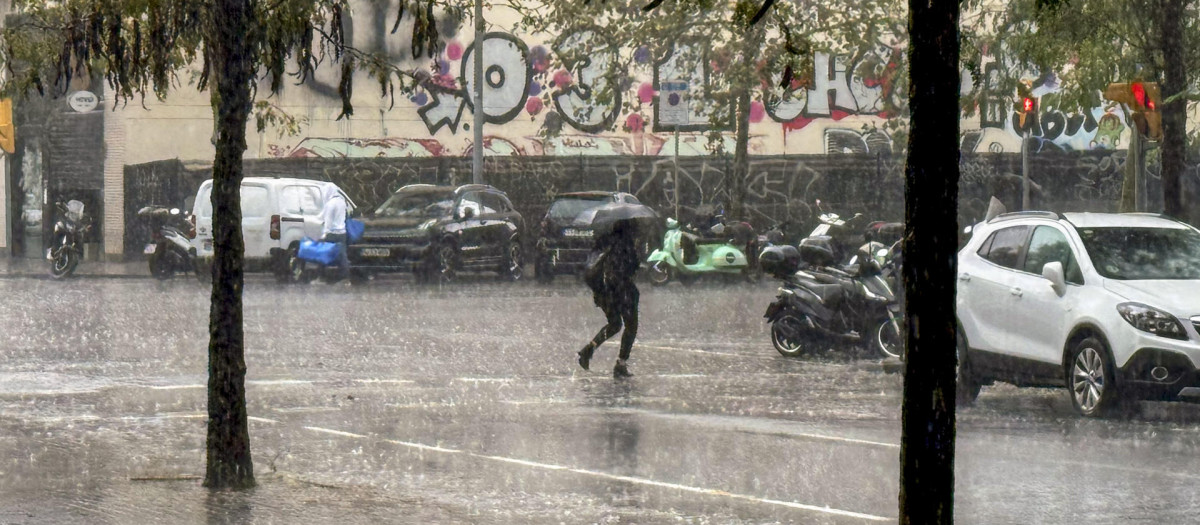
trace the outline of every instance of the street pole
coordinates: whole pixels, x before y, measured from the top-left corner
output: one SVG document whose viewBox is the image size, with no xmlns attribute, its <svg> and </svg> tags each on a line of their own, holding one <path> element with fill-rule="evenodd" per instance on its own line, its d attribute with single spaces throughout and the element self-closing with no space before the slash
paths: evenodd
<svg viewBox="0 0 1200 525">
<path fill-rule="evenodd" d="M 1031 206 L 1030 175 L 1029 156 L 1029 151 L 1028 142 L 1030 137 L 1030 133 L 1027 129 L 1023 135 L 1021 151 L 1022 151 L 1022 210 L 1029 210 Z"/>
<path fill-rule="evenodd" d="M 473 69 L 474 87 L 474 98 L 473 127 L 474 137 L 472 175 L 472 182 L 476 184 L 483 184 L 483 148 L 484 105 L 483 96 L 483 44 L 485 27 L 483 16 L 483 0 L 475 0 L 475 37 L 473 45 L 474 65 Z"/>
<path fill-rule="evenodd" d="M 674 131 L 674 150 L 673 161 L 674 165 L 673 172 L 673 179 L 675 199 L 675 218 L 677 221 L 681 220 L 679 215 L 680 190 L 678 173 L 679 142 L 680 133 L 679 132 L 679 127 L 677 124 Z"/>
</svg>

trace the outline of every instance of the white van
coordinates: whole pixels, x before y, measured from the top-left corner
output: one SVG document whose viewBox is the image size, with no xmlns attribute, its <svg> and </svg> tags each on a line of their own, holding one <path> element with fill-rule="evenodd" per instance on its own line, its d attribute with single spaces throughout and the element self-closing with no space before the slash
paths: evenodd
<svg viewBox="0 0 1200 525">
<path fill-rule="evenodd" d="M 299 279 L 302 266 L 297 264 L 296 255 L 300 240 L 306 237 L 321 238 L 323 225 L 319 215 L 324 205 L 321 188 L 326 182 L 303 179 L 285 178 L 244 177 L 241 187 L 242 229 L 244 241 L 244 257 L 246 271 L 273 272 L 281 282 L 293 282 Z M 213 181 L 209 179 L 200 186 L 195 200 L 193 215 L 196 227 L 196 236 L 193 242 L 198 260 L 202 267 L 210 267 L 213 255 L 213 242 L 211 193 Z M 355 206 L 347 196 L 348 210 Z M 209 275 L 208 271 L 202 271 L 202 275 Z"/>
</svg>

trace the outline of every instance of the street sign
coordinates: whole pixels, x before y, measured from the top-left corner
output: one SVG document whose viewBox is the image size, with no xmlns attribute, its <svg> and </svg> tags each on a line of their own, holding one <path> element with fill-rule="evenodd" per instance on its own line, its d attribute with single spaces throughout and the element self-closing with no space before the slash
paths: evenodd
<svg viewBox="0 0 1200 525">
<path fill-rule="evenodd" d="M 75 111 L 81 113 L 85 113 L 93 110 L 97 107 L 99 100 L 95 94 L 88 91 L 78 91 L 71 94 L 68 99 L 69 106 Z"/>
<path fill-rule="evenodd" d="M 661 82 L 659 91 L 658 124 L 680 126 L 689 124 L 688 83 L 685 81 L 672 80 Z"/>
</svg>

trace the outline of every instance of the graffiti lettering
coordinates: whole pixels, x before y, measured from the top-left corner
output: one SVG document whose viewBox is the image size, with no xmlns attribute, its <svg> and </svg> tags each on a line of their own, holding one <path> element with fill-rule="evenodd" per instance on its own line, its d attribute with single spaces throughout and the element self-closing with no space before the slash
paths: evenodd
<svg viewBox="0 0 1200 525">
<path fill-rule="evenodd" d="M 495 124 L 508 122 L 517 116 L 523 108 L 529 91 L 529 81 L 532 75 L 528 57 L 528 48 L 524 42 L 507 33 L 496 32 L 485 35 L 483 46 L 484 65 L 483 108 L 486 122 Z M 467 49 L 462 61 L 461 77 L 464 81 L 469 97 L 474 97 L 474 45 Z M 468 105 L 474 110 L 476 101 L 468 97 Z"/>
<path fill-rule="evenodd" d="M 568 70 L 575 71 L 575 81 L 568 87 L 559 91 L 554 98 L 555 105 L 562 116 L 572 127 L 585 132 L 601 132 L 612 126 L 618 116 L 622 100 L 620 90 L 614 88 L 612 101 L 600 102 L 593 94 L 609 89 L 611 80 L 608 74 L 613 57 L 611 51 L 594 55 L 581 55 L 587 51 L 585 44 L 598 38 L 593 30 L 583 30 L 571 34 L 559 40 L 554 49 L 562 57 Z"/>
</svg>

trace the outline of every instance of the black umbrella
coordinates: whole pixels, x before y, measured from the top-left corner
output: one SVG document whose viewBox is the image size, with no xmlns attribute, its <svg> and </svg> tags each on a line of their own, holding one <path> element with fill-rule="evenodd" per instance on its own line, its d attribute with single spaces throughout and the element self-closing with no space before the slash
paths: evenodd
<svg viewBox="0 0 1200 525">
<path fill-rule="evenodd" d="M 616 203 L 610 203 L 582 212 L 575 220 L 575 226 L 591 229 L 598 237 L 612 232 L 615 226 L 620 223 L 627 223 L 639 228 L 644 227 L 653 228 L 660 219 L 657 213 L 652 209 L 642 204 Z"/>
</svg>

